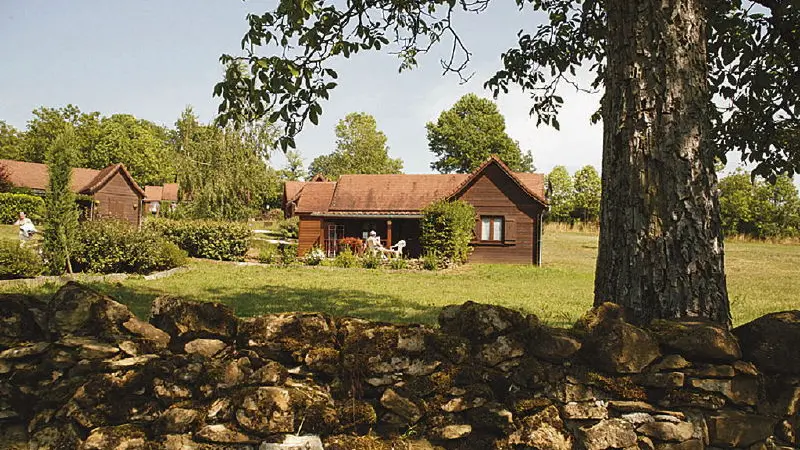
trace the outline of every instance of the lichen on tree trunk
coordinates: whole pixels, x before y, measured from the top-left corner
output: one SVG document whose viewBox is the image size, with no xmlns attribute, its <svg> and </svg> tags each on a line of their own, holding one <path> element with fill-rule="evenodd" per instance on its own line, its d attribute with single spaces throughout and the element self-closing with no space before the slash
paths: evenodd
<svg viewBox="0 0 800 450">
<path fill-rule="evenodd" d="M 610 301 L 632 308 L 637 322 L 647 322 L 654 318 L 703 317 L 730 326 L 730 315 L 724 270 L 724 257 L 713 156 L 709 139 L 709 94 L 706 46 L 708 36 L 706 3 L 702 0 L 606 0 L 608 23 L 606 89 L 603 106 L 604 129 L 600 242 L 595 285 L 595 304 Z"/>
</svg>

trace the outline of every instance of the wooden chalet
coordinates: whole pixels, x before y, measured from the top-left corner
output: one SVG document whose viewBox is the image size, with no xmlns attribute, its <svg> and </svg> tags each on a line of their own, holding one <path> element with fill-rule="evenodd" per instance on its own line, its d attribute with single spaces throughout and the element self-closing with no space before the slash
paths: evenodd
<svg viewBox="0 0 800 450">
<path fill-rule="evenodd" d="M 101 170 L 78 168 L 72 170 L 71 188 L 73 192 L 91 197 L 92 201 L 89 205 L 86 215 L 88 219 L 106 218 L 110 217 L 125 220 L 135 225 L 139 225 L 141 218 L 141 205 L 146 193 L 135 181 L 122 163 L 108 166 Z M 46 191 L 49 180 L 48 170 L 45 164 L 8 160 L 0 160 L 0 164 L 8 170 L 10 182 L 16 186 L 31 189 L 35 194 L 43 195 Z"/>
<path fill-rule="evenodd" d="M 419 242 L 421 210 L 437 199 L 461 199 L 473 205 L 477 215 L 472 246 L 471 262 L 495 262 L 502 263 L 541 264 L 542 215 L 547 207 L 542 174 L 512 172 L 499 158 L 491 157 L 471 174 L 391 175 L 343 175 L 334 183 L 318 176 L 307 182 L 286 182 L 284 189 L 284 211 L 288 217 L 299 216 L 298 252 L 302 255 L 316 245 L 324 249 L 330 257 L 336 254 L 339 240 L 346 237 L 365 238 L 369 231 L 376 231 L 386 248 L 401 240 L 406 240 L 405 254 L 416 258 L 423 252 Z"/>
</svg>

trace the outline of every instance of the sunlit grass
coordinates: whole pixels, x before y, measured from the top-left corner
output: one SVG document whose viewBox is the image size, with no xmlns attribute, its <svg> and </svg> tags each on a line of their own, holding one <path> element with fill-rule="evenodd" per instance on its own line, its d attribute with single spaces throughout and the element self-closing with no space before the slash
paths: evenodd
<svg viewBox="0 0 800 450">
<path fill-rule="evenodd" d="M 159 295 L 168 294 L 204 301 L 219 301 L 232 306 L 239 315 L 248 316 L 281 311 L 322 311 L 336 315 L 357 316 L 381 321 L 435 323 L 438 312 L 442 306 L 471 300 L 502 305 L 535 314 L 548 323 L 561 326 L 569 325 L 591 306 L 598 235 L 590 232 L 557 232 L 550 230 L 544 234 L 544 267 L 472 264 L 450 271 L 422 272 L 312 267 L 247 266 L 206 261 L 194 261 L 190 271 L 152 282 L 137 277 L 120 283 L 94 285 L 129 305 L 139 316 L 146 317 L 153 299 Z M 767 312 L 800 308 L 800 245 L 732 242 L 726 245 L 728 282 L 735 324 L 741 324 Z M 57 286 L 47 286 L 31 290 L 34 294 L 49 295 Z"/>
</svg>

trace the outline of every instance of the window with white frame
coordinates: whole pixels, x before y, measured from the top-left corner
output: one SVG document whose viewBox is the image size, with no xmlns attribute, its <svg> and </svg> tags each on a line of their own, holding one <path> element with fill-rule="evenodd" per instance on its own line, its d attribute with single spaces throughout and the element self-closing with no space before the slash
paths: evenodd
<svg viewBox="0 0 800 450">
<path fill-rule="evenodd" d="M 481 216 L 481 233 L 480 240 L 485 241 L 503 241 L 504 218 L 501 216 Z"/>
</svg>

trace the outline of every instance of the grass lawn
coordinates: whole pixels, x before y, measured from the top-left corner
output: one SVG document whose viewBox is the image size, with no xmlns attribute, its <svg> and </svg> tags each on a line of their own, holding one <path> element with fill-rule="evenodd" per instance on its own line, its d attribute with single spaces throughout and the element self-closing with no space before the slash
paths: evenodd
<svg viewBox="0 0 800 450">
<path fill-rule="evenodd" d="M 112 284 L 94 284 L 97 288 L 117 298 L 142 317 L 147 317 L 152 299 L 163 294 L 171 294 L 197 300 L 219 301 L 232 306 L 239 315 L 246 316 L 285 311 L 322 311 L 336 315 L 356 316 L 382 321 L 435 323 L 440 306 L 469 300 L 503 305 L 534 313 L 549 324 L 566 327 L 591 306 L 597 237 L 595 233 L 551 232 L 544 235 L 544 266 L 540 268 L 528 266 L 500 265 L 468 265 L 454 270 L 435 273 L 297 266 L 287 267 L 249 266 L 198 260 L 191 263 L 193 270 L 153 282 L 135 278 Z M 800 308 L 800 245 L 732 242 L 726 245 L 728 282 L 735 324 L 741 324 L 767 312 Z M 50 295 L 58 286 L 48 285 L 34 289 L 0 286 L 0 291 L 23 291 L 42 296 Z"/>
</svg>

